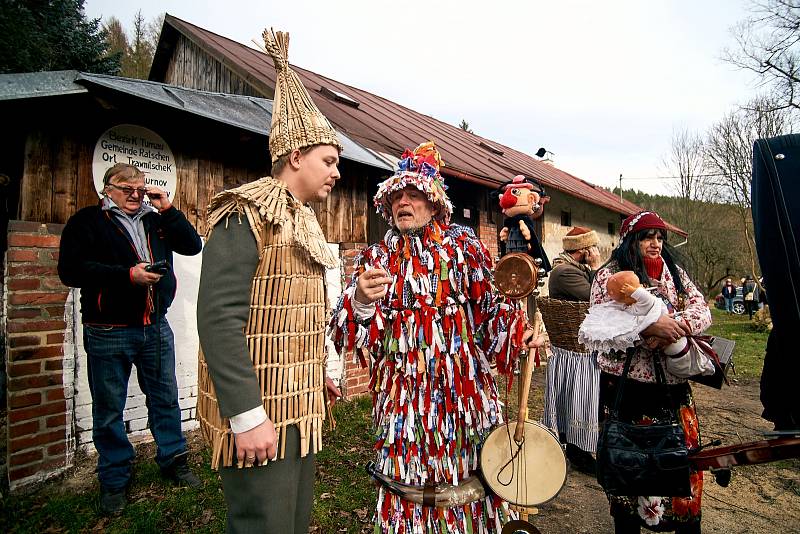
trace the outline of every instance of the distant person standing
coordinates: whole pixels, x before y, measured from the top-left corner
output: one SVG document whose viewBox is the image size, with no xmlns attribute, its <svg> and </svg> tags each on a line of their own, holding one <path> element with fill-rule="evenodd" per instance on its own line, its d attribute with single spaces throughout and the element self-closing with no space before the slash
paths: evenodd
<svg viewBox="0 0 800 534">
<path fill-rule="evenodd" d="M 744 282 L 743 291 L 744 301 L 745 307 L 750 319 L 752 320 L 753 315 L 758 308 L 759 296 L 759 288 L 752 276 L 748 276 Z"/>
<path fill-rule="evenodd" d="M 603 260 L 597 247 L 599 240 L 596 232 L 587 228 L 576 226 L 568 232 L 562 240 L 563 250 L 553 262 L 553 268 L 549 276 L 549 296 L 556 299 L 574 301 L 589 301 L 592 278 L 597 269 L 602 265 Z"/>
<path fill-rule="evenodd" d="M 557 431 L 561 442 L 566 444 L 566 455 L 573 468 L 588 474 L 594 474 L 596 466 L 593 455 L 596 451 L 599 427 L 597 421 L 598 412 L 600 371 L 595 355 L 565 348 L 564 344 L 553 339 L 552 354 L 548 362 L 545 396 L 545 408 L 542 423 Z M 599 239 L 596 231 L 576 225 L 562 239 L 563 250 L 554 261 L 549 277 L 549 297 L 558 301 L 588 301 L 590 297 L 592 277 L 603 262 L 598 249 Z M 579 324 L 575 324 L 570 346 L 577 347 L 577 331 Z"/>
<path fill-rule="evenodd" d="M 732 314 L 733 312 L 733 302 L 736 295 L 736 286 L 732 282 L 732 278 L 727 278 L 722 288 L 722 295 L 725 301 L 725 309 L 727 313 Z"/>
</svg>

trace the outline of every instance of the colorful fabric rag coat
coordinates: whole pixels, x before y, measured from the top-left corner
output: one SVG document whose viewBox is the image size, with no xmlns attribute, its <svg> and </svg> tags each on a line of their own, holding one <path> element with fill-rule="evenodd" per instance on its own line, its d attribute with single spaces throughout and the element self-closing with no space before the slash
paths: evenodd
<svg viewBox="0 0 800 534">
<path fill-rule="evenodd" d="M 446 226 L 434 221 L 416 233 L 404 235 L 390 229 L 383 241 L 366 249 L 356 261 L 356 271 L 332 316 L 328 331 L 339 349 L 367 349 L 373 359 L 370 385 L 374 410 L 376 464 L 381 473 L 408 484 L 444 483 L 457 484 L 477 468 L 482 440 L 503 418 L 490 362 L 494 362 L 500 372 L 509 373 L 515 362 L 526 322 L 517 308 L 494 291 L 490 255 L 471 229 L 455 225 Z M 507 504 L 494 495 L 460 507 L 441 509 L 414 504 L 380 488 L 378 496 L 375 531 L 386 533 L 498 533 L 510 516 Z M 378 266 L 386 270 L 394 280 L 385 297 L 374 304 L 374 314 L 360 322 L 353 305 L 358 274 Z"/>
</svg>

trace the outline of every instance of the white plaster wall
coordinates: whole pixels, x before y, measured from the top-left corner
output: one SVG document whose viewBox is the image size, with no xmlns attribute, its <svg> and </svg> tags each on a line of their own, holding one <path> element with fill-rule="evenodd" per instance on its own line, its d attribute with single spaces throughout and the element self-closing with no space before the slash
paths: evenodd
<svg viewBox="0 0 800 534">
<path fill-rule="evenodd" d="M 619 243 L 618 232 L 621 219 L 620 214 L 558 191 L 548 190 L 552 200 L 546 205 L 543 223 L 544 242 L 543 246 L 551 262 L 563 251 L 562 238 L 575 226 L 581 226 L 589 228 L 597 232 L 599 243 L 598 247 L 603 261 L 608 259 L 612 250 Z M 561 226 L 561 210 L 568 211 L 571 215 L 571 226 Z M 540 290 L 542 296 L 547 296 L 549 292 L 547 282 Z M 608 233 L 608 223 L 613 223 L 615 231 L 612 235 Z"/>
<path fill-rule="evenodd" d="M 325 281 L 328 310 L 332 310 L 336 304 L 342 292 L 342 278 L 341 259 L 340 266 L 335 269 L 327 269 Z M 326 336 L 327 364 L 327 373 L 337 386 L 341 386 L 344 370 L 344 362 L 342 356 L 336 352 L 333 342 Z M 329 243 L 328 245 L 337 258 L 339 257 L 339 244 Z"/>
<path fill-rule="evenodd" d="M 65 434 L 66 445 L 65 462 L 66 466 L 72 466 L 76 445 L 73 434 L 77 429 L 68 422 L 73 420 L 74 401 L 76 380 L 75 365 L 76 360 L 75 347 L 75 330 L 74 326 L 75 312 L 78 305 L 75 292 L 70 292 L 67 297 L 64 316 L 65 323 L 62 371 L 62 377 L 66 407 L 67 422 Z"/>
<path fill-rule="evenodd" d="M 202 260 L 202 253 L 192 257 L 175 255 L 173 267 L 178 281 L 178 286 L 175 299 L 168 312 L 167 317 L 175 337 L 176 357 L 176 375 L 181 411 L 182 427 L 184 431 L 196 428 L 199 424 L 195 419 L 195 410 L 197 398 L 197 359 L 199 348 L 196 318 L 196 306 Z M 91 397 L 89 389 L 81 319 L 79 311 L 79 290 L 75 289 L 67 303 L 67 313 L 73 316 L 74 335 L 65 336 L 65 372 L 74 370 L 74 399 L 75 429 L 79 445 L 93 450 L 91 432 L 92 426 Z M 150 439 L 145 398 L 139 387 L 134 366 L 131 374 L 124 416 L 126 427 L 131 438 Z M 341 268 L 326 272 L 326 283 L 329 308 L 335 304 L 341 292 Z M 336 352 L 332 344 L 328 341 L 328 373 L 338 385 L 344 372 L 342 358 Z M 331 250 L 339 257 L 339 244 L 330 244 Z M 74 307 L 70 301 L 74 299 Z"/>
</svg>

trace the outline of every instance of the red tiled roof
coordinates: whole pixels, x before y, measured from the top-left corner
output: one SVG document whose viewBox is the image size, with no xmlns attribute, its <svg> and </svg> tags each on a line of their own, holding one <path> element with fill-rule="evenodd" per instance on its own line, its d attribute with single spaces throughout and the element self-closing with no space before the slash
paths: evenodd
<svg viewBox="0 0 800 534">
<path fill-rule="evenodd" d="M 626 216 L 641 210 L 638 206 L 615 195 L 603 188 L 592 184 L 519 151 L 417 112 L 384 98 L 293 65 L 318 107 L 333 124 L 352 139 L 373 150 L 396 156 L 426 140 L 435 140 L 446 165 L 442 170 L 443 174 L 494 187 L 506 182 L 518 174 L 534 178 L 547 188 L 554 189 Z M 167 14 L 164 23 L 165 30 L 169 25 L 269 97 L 274 95 L 275 71 L 271 58 L 266 54 Z M 163 42 L 167 33 L 163 30 L 150 75 L 151 80 L 164 77 L 171 45 Z M 320 93 L 322 87 L 347 95 L 359 103 L 358 107 L 346 104 Z M 670 230 L 685 236 L 686 232 L 669 224 Z M 497 149 L 499 153 L 480 146 L 481 142 Z"/>
</svg>

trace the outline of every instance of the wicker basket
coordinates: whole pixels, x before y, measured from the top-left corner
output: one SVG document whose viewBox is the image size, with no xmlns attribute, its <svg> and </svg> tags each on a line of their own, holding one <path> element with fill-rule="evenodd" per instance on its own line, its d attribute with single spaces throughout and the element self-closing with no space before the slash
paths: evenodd
<svg viewBox="0 0 800 534">
<path fill-rule="evenodd" d="M 538 297 L 537 304 L 547 330 L 551 344 L 556 347 L 576 352 L 586 352 L 584 345 L 579 343 L 577 338 L 579 328 L 590 306 L 589 302 L 579 301 L 569 301 L 554 299 L 547 297 Z"/>
</svg>

